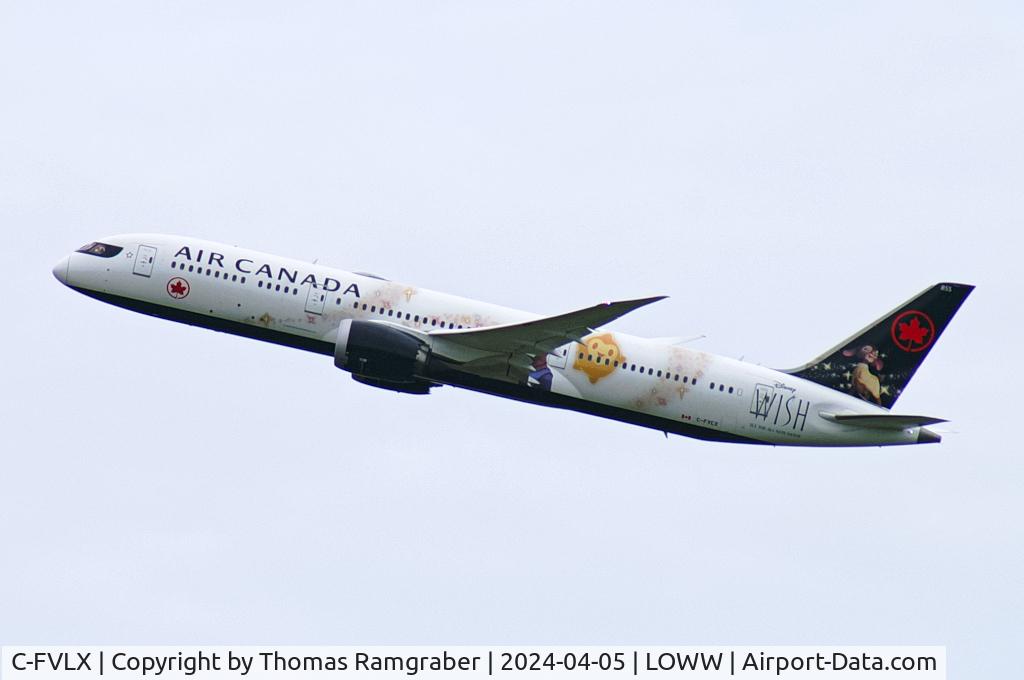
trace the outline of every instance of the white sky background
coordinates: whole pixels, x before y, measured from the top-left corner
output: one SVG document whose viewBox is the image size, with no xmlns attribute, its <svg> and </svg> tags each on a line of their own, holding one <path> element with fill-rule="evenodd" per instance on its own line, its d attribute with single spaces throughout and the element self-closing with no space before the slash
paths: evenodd
<svg viewBox="0 0 1024 680">
<path fill-rule="evenodd" d="M 1024 554 L 1019 359 L 1024 16 L 1019 3 L 279 3 L 68 3 L 0 2 L 0 216 L 4 302 L 0 535 L 0 641 L 7 643 L 756 643 L 947 644 L 952 678 L 1012 676 L 1024 638 Z M 851 450 L 763 448 L 704 443 L 608 421 L 443 388 L 425 399 L 360 387 L 324 357 L 157 320 L 101 304 L 62 287 L 49 270 L 64 254 L 101 235 L 131 231 L 177 232 L 382 275 L 545 314 L 646 293 L 673 296 L 614 325 L 623 331 L 657 336 L 709 334 L 697 347 L 784 368 L 806 361 L 925 287 L 943 279 L 978 284 L 896 409 L 953 419 L 940 446 Z"/>
</svg>

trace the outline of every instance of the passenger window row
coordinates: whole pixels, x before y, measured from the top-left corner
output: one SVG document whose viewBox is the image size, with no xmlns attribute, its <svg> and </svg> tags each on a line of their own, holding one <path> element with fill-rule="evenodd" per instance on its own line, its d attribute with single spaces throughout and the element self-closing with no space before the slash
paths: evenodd
<svg viewBox="0 0 1024 680">
<path fill-rule="evenodd" d="M 434 327 L 453 329 L 464 329 L 464 325 L 451 322 L 446 322 L 435 317 L 415 315 L 390 308 L 357 302 L 353 302 L 353 309 L 367 311 L 372 314 L 377 314 L 401 321 L 403 320 L 413 323 L 427 325 Z M 340 305 L 342 301 L 340 297 L 336 299 L 336 305 Z"/>
<path fill-rule="evenodd" d="M 281 292 L 284 294 L 298 295 L 298 287 L 291 287 L 287 285 L 283 286 L 280 284 L 274 284 L 271 282 L 265 282 L 259 279 L 258 283 L 258 287 L 265 288 L 269 291 L 272 290 L 275 292 Z"/>
<path fill-rule="evenodd" d="M 719 392 L 723 392 L 727 391 L 729 395 L 730 394 L 734 394 L 734 392 L 738 392 L 740 395 L 743 392 L 735 390 L 735 388 L 731 386 L 726 387 L 726 386 L 722 384 L 718 384 L 717 388 Z M 712 391 L 716 389 L 716 382 L 710 382 L 709 387 Z"/>
<path fill-rule="evenodd" d="M 692 385 L 697 385 L 697 379 L 684 375 L 667 371 L 658 370 L 633 363 L 615 360 L 614 361 L 609 358 L 596 357 L 592 354 L 587 354 L 580 352 L 577 357 L 581 360 L 585 359 L 589 362 L 611 366 L 632 372 L 637 372 L 656 377 Z"/>
<path fill-rule="evenodd" d="M 429 325 L 436 328 L 463 329 L 464 325 L 451 322 L 446 322 L 436 317 L 413 315 L 382 306 L 369 305 L 357 302 L 353 302 L 353 308 L 388 317 L 418 324 Z M 172 261 L 171 268 L 184 272 L 186 271 L 229 281 L 229 274 L 214 268 L 205 268 L 191 264 L 180 263 Z M 299 292 L 299 287 L 286 285 L 276 284 L 270 281 L 257 280 L 258 287 L 270 291 L 297 296 Z M 230 281 L 246 284 L 246 277 L 235 274 L 230 274 Z M 336 297 L 336 306 L 342 305 L 342 298 Z"/>
<path fill-rule="evenodd" d="M 627 362 L 614 361 L 607 357 L 602 357 L 580 352 L 577 357 L 581 360 L 586 359 L 586 361 L 640 373 L 677 382 L 697 386 L 697 378 L 692 379 L 688 376 L 643 366 Z M 731 394 L 742 395 L 742 390 L 716 382 L 709 382 L 709 389 Z"/>
<path fill-rule="evenodd" d="M 209 277 L 211 276 L 216 279 L 221 279 L 226 281 L 237 282 L 243 284 L 247 283 L 244 275 L 240 277 L 236 274 L 228 274 L 228 272 L 223 272 L 219 269 L 209 268 L 205 268 L 191 264 L 179 263 L 172 260 L 171 268 L 184 272 L 195 273 Z"/>
<path fill-rule="evenodd" d="M 222 273 L 219 269 L 213 268 L 206 268 L 192 264 L 179 263 L 172 260 L 171 268 L 184 272 L 195 273 L 200 275 L 211 276 L 217 279 L 229 280 L 243 284 L 247 282 L 247 277 L 236 274 Z M 269 291 L 297 296 L 299 292 L 299 286 L 282 285 L 271 281 L 265 281 L 260 278 L 257 282 L 258 288 L 264 288 Z"/>
</svg>

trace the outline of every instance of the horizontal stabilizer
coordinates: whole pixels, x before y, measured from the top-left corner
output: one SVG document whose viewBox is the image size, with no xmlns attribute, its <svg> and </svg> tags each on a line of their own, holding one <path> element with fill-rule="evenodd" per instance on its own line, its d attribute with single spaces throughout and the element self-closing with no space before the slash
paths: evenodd
<svg viewBox="0 0 1024 680">
<path fill-rule="evenodd" d="M 885 414 L 871 414 L 861 415 L 857 414 L 841 415 L 822 412 L 821 416 L 826 419 L 837 423 L 877 429 L 883 429 L 900 430 L 915 427 L 921 427 L 948 421 L 944 419 L 924 416 Z"/>
</svg>

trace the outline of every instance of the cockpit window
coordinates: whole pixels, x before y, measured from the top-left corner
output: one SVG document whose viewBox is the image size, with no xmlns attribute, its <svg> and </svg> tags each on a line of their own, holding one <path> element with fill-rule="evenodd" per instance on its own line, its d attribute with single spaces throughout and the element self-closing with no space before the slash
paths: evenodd
<svg viewBox="0 0 1024 680">
<path fill-rule="evenodd" d="M 80 248 L 77 252 L 84 253 L 106 258 L 112 258 L 122 251 L 124 247 L 96 242 L 92 242 Z"/>
</svg>

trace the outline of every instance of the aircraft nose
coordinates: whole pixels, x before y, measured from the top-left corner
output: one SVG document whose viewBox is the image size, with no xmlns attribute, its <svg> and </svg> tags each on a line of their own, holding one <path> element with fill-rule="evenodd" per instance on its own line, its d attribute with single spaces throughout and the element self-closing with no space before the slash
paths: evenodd
<svg viewBox="0 0 1024 680">
<path fill-rule="evenodd" d="M 67 286 L 70 258 L 70 256 L 66 256 L 57 263 L 53 268 L 53 274 L 58 281 Z"/>
</svg>

